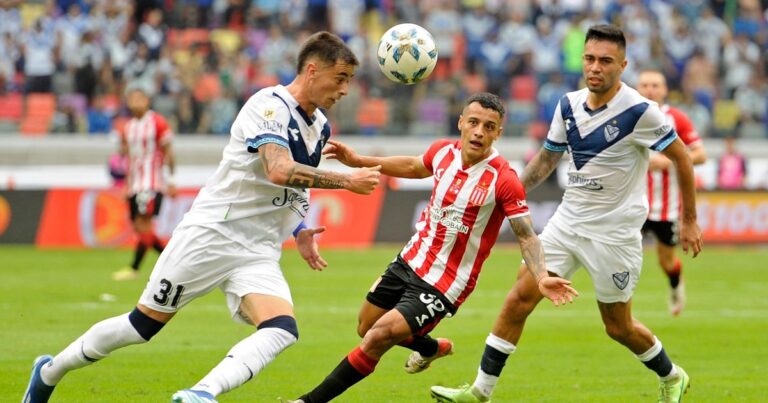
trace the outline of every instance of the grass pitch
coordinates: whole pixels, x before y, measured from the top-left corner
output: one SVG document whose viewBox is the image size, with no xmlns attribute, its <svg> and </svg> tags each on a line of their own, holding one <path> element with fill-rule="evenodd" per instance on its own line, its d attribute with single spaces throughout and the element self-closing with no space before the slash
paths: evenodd
<svg viewBox="0 0 768 403">
<path fill-rule="evenodd" d="M 658 335 L 673 360 L 685 367 L 693 383 L 685 400 L 692 402 L 763 402 L 768 388 L 768 248 L 707 248 L 698 259 L 683 258 L 689 305 L 678 319 L 667 314 L 667 285 L 650 249 L 646 257 L 644 272 L 634 298 L 634 314 Z M 130 250 L 38 250 L 27 247 L 0 247 L 0 317 L 3 325 L 0 337 L 0 402 L 19 401 L 25 389 L 33 359 L 43 353 L 55 354 L 98 321 L 133 309 L 155 257 L 146 260 L 140 281 L 112 282 L 110 273 L 130 260 Z M 589 279 L 582 269 L 573 281 L 581 296 L 573 305 L 555 308 L 545 301 L 530 318 L 517 352 L 510 357 L 494 396 L 494 402 L 655 402 L 657 382 L 655 376 L 636 360 L 631 353 L 605 336 Z M 301 341 L 286 351 L 251 382 L 219 398 L 221 402 L 276 402 L 278 397 L 294 398 L 314 387 L 360 341 L 355 333 L 357 311 L 370 285 L 397 253 L 397 248 L 381 247 L 365 250 L 323 250 L 330 265 L 323 273 L 312 272 L 291 249 L 284 253 L 283 268 L 293 291 Z M 55 390 L 51 402 L 167 402 L 174 391 L 193 385 L 213 367 L 237 341 L 252 333 L 252 328 L 231 322 L 222 293 L 216 291 L 190 304 L 149 343 L 119 350 L 103 361 L 68 374 Z M 337 402 L 429 402 L 428 387 L 433 384 L 456 385 L 473 380 L 488 333 L 508 288 L 513 284 L 520 256 L 516 246 L 497 247 L 490 257 L 476 290 L 454 318 L 444 320 L 432 335 L 451 338 L 456 344 L 454 355 L 438 361 L 426 372 L 410 376 L 401 369 L 408 351 L 397 347 L 384 356 L 375 373 L 337 398 Z"/>
</svg>

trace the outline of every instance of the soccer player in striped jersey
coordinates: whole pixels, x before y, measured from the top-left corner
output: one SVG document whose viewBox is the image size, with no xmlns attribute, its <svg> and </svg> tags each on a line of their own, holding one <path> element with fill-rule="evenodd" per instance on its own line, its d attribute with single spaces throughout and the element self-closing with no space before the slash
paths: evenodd
<svg viewBox="0 0 768 403">
<path fill-rule="evenodd" d="M 650 158 L 648 176 L 649 215 L 642 228 L 643 233 L 653 232 L 657 240 L 658 261 L 668 278 L 670 286 L 669 308 L 672 315 L 676 316 L 680 314 L 686 302 L 685 287 L 682 277 L 682 264 L 675 251 L 679 238 L 680 195 L 674 166 L 671 160 L 660 153 L 653 152 Z M 666 117 L 669 124 L 674 128 L 682 142 L 686 145 L 688 153 L 694 165 L 703 164 L 707 158 L 703 143 L 689 118 L 680 110 L 665 103 L 668 90 L 665 76 L 658 70 L 649 69 L 641 71 L 638 77 L 637 89 L 640 94 L 657 103 Z"/>
<path fill-rule="evenodd" d="M 126 174 L 126 187 L 128 198 L 130 217 L 137 240 L 131 265 L 113 273 L 113 280 L 128 280 L 137 278 L 140 266 L 148 249 L 152 248 L 161 254 L 166 244 L 154 233 L 152 219 L 158 214 L 161 207 L 164 192 L 173 197 L 177 194 L 174 180 L 175 160 L 172 148 L 173 132 L 164 117 L 150 109 L 151 99 L 148 90 L 143 85 L 129 85 L 126 91 L 126 103 L 132 117 L 119 132 L 120 146 L 120 153 L 128 157 L 128 170 Z M 167 165 L 170 176 L 165 177 L 163 173 L 163 165 Z"/>
<path fill-rule="evenodd" d="M 131 312 L 98 322 L 56 356 L 44 355 L 36 358 L 23 402 L 46 403 L 55 387 L 68 372 L 91 364 L 128 345 L 146 343 L 187 304 L 217 288 L 224 292 L 231 317 L 236 321 L 253 325 L 254 332 L 233 346 L 218 365 L 193 386 L 172 394 L 171 401 L 178 403 L 215 403 L 217 396 L 240 386 L 254 377 L 279 354 L 298 340 L 298 329 L 294 314 L 291 293 L 279 263 L 283 244 L 291 234 L 295 237 L 299 253 L 313 270 L 322 270 L 327 264 L 318 252 L 314 236 L 325 228 L 304 228 L 302 221 L 309 209 L 310 188 L 343 189 L 360 194 L 370 194 L 378 184 L 380 173 L 378 167 L 355 169 L 345 173 L 318 169 L 323 149 L 331 133 L 326 117 L 320 108 L 329 109 L 348 92 L 349 83 L 359 63 L 353 52 L 337 36 L 327 32 L 318 32 L 307 39 L 299 50 L 296 77 L 290 84 L 264 88 L 249 98 L 233 123 L 230 138 L 216 171 L 201 190 L 158 260 L 135 308 Z M 206 324 L 200 324 L 199 330 L 205 332 Z"/>
<path fill-rule="evenodd" d="M 543 250 L 532 225 L 523 189 L 514 171 L 492 145 L 501 136 L 504 109 L 499 97 L 488 93 L 479 93 L 468 98 L 459 119 L 460 140 L 437 140 L 420 156 L 371 157 L 359 155 L 346 145 L 332 140 L 324 153 L 351 167 L 381 166 L 382 174 L 404 178 L 434 178 L 432 195 L 416 226 L 417 231 L 380 278 L 375 281 L 360 311 L 358 329 L 362 340 L 319 385 L 295 401 L 307 403 L 327 402 L 372 373 L 383 354 L 397 344 L 413 350 L 405 365 L 406 372 L 413 373 L 426 369 L 432 361 L 451 353 L 452 343 L 446 339 L 434 339 L 428 335 L 442 319 L 453 315 L 474 289 L 483 264 L 496 240 L 503 221 L 507 219 L 518 239 L 523 256 L 541 293 L 558 305 L 571 301 L 577 294 L 567 280 L 549 276 L 543 260 Z"/>
<path fill-rule="evenodd" d="M 626 347 L 659 378 L 659 402 L 679 402 L 689 385 L 689 377 L 682 368 L 672 363 L 661 343 L 648 328 L 631 315 L 632 295 L 639 279 L 643 258 L 641 227 L 648 214 L 646 179 L 650 149 L 661 152 L 674 163 L 682 196 L 682 225 L 680 239 L 684 251 L 698 255 L 703 245 L 696 215 L 693 167 L 685 146 L 656 104 L 621 82 L 620 78 L 627 64 L 625 56 L 626 42 L 623 32 L 613 25 L 597 25 L 589 28 L 586 34 L 583 57 L 583 72 L 586 88 L 565 94 L 559 102 L 543 147 L 524 170 L 521 180 L 526 190 L 533 189 L 552 173 L 567 150 L 570 154 L 567 186 L 561 203 L 541 234 L 547 268 L 552 276 L 570 278 L 581 267 L 586 267 L 594 286 L 599 310 L 608 336 Z M 488 402 L 509 355 L 515 351 L 527 318 L 542 298 L 536 278 L 530 274 L 526 261 L 520 270 L 517 281 L 506 299 L 486 344 L 474 384 L 459 388 L 431 387 L 432 396 L 442 402 Z"/>
</svg>

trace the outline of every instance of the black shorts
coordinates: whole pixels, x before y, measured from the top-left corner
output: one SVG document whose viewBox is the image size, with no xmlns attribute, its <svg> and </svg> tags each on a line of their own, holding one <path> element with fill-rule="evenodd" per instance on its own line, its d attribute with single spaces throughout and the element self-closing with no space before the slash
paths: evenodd
<svg viewBox="0 0 768 403">
<path fill-rule="evenodd" d="M 679 241 L 679 227 L 677 222 L 667 221 L 656 221 L 646 220 L 642 228 L 643 235 L 649 232 L 654 234 L 659 242 L 668 246 L 676 246 Z"/>
<path fill-rule="evenodd" d="M 454 307 L 443 294 L 417 276 L 399 255 L 396 260 L 390 264 L 381 279 L 372 291 L 367 294 L 367 300 L 374 305 L 387 310 L 396 309 L 404 316 L 414 335 L 426 335 L 447 315 L 452 315 L 456 312 Z"/>
<path fill-rule="evenodd" d="M 141 192 L 136 194 L 132 194 L 129 198 L 130 216 L 131 221 L 135 220 L 137 216 L 141 215 L 146 216 L 157 216 L 161 206 L 163 197 L 162 193 L 150 192 Z"/>
</svg>

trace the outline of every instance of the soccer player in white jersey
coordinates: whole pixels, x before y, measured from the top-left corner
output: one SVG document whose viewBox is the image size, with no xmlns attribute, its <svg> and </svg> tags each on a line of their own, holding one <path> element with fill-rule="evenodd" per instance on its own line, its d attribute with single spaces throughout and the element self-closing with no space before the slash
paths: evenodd
<svg viewBox="0 0 768 403">
<path fill-rule="evenodd" d="M 459 120 L 460 140 L 438 140 L 421 156 L 372 157 L 359 155 L 344 144 L 332 141 L 326 153 L 351 167 L 381 166 L 382 174 L 405 178 L 419 178 L 434 177 L 432 195 L 416 226 L 417 231 L 380 278 L 375 281 L 360 311 L 358 329 L 362 340 L 319 385 L 295 401 L 307 403 L 328 402 L 370 374 L 386 351 L 397 344 L 414 350 L 404 366 L 407 373 L 421 372 L 434 360 L 451 353 L 452 343 L 446 339 L 434 339 L 427 334 L 446 316 L 452 316 L 473 290 L 483 264 L 496 240 L 504 218 L 508 219 L 520 243 L 521 250 L 540 291 L 557 305 L 571 301 L 576 292 L 567 280 L 548 276 L 539 239 L 533 229 L 522 186 L 515 173 L 492 145 L 501 136 L 504 108 L 498 97 L 487 92 L 468 97 Z"/>
<path fill-rule="evenodd" d="M 667 276 L 670 286 L 669 309 L 673 316 L 679 315 L 684 307 L 686 299 L 684 283 L 682 279 L 682 264 L 675 251 L 679 237 L 680 195 L 672 162 L 661 153 L 655 152 L 650 156 L 648 179 L 649 214 L 642 228 L 643 233 L 653 232 L 657 240 L 657 252 L 659 264 Z M 672 125 L 684 144 L 694 165 L 703 164 L 707 158 L 705 148 L 693 124 L 683 111 L 664 103 L 668 92 L 665 76 L 658 70 L 648 69 L 640 72 L 636 88 L 640 94 L 657 103 L 666 116 L 668 123 Z"/>
<path fill-rule="evenodd" d="M 607 334 L 630 350 L 647 367 L 659 376 L 659 402 L 679 402 L 689 384 L 689 377 L 682 368 L 673 364 L 659 341 L 649 329 L 631 315 L 631 299 L 639 278 L 642 264 L 641 227 L 647 216 L 646 176 L 650 149 L 660 151 L 675 164 L 683 202 L 680 238 L 683 249 L 697 255 L 701 249 L 701 233 L 696 220 L 694 176 L 691 162 L 684 145 L 655 102 L 650 101 L 619 80 L 627 64 L 625 57 L 626 42 L 622 31 L 613 25 L 595 25 L 587 31 L 583 59 L 583 73 L 587 88 L 567 94 L 560 100 L 543 147 L 524 170 L 521 180 L 526 190 L 532 189 L 552 173 L 565 151 L 569 151 L 568 183 L 561 203 L 541 234 L 547 269 L 550 275 L 569 278 L 582 266 L 587 269 L 594 285 L 599 309 Z M 458 388 L 431 387 L 432 396 L 443 402 L 488 402 L 508 357 L 515 350 L 528 316 L 542 298 L 535 279 L 523 263 L 515 285 L 507 297 L 486 344 L 474 384 Z"/>
<path fill-rule="evenodd" d="M 132 116 L 118 133 L 120 141 L 120 153 L 128 157 L 128 169 L 126 177 L 126 189 L 128 197 L 130 218 L 137 240 L 131 265 L 113 273 L 113 280 L 128 280 L 137 278 L 141 263 L 148 249 L 153 248 L 160 254 L 163 250 L 166 243 L 157 237 L 152 227 L 152 218 L 158 214 L 163 200 L 163 192 L 172 197 L 177 194 L 174 180 L 175 160 L 172 148 L 173 133 L 165 118 L 160 114 L 150 109 L 151 99 L 148 89 L 139 84 L 129 85 L 126 91 L 126 105 Z M 169 176 L 163 176 L 163 164 L 168 166 Z"/>
<path fill-rule="evenodd" d="M 319 32 L 309 37 L 299 51 L 296 78 L 288 85 L 265 88 L 251 97 L 242 108 L 232 126 L 230 139 L 218 168 L 201 191 L 158 260 L 134 311 L 98 323 L 54 357 L 47 355 L 36 358 L 24 402 L 47 402 L 54 387 L 66 373 L 105 358 L 116 349 L 149 341 L 186 304 L 218 287 L 225 293 L 233 319 L 256 326 L 255 332 L 232 347 L 223 360 L 195 385 L 172 395 L 173 402 L 197 403 L 215 402 L 216 396 L 239 386 L 255 376 L 282 351 L 297 341 L 298 335 L 290 291 L 279 265 L 282 244 L 293 232 L 301 255 L 312 269 L 321 270 L 327 264 L 319 254 L 313 237 L 324 228 L 307 229 L 300 225 L 309 208 L 309 188 L 345 189 L 360 194 L 370 194 L 379 182 L 379 167 L 363 168 L 341 173 L 317 169 L 323 147 L 331 134 L 327 120 L 320 108 L 330 108 L 345 95 L 358 62 L 351 50 L 336 36 L 327 32 Z"/>
</svg>

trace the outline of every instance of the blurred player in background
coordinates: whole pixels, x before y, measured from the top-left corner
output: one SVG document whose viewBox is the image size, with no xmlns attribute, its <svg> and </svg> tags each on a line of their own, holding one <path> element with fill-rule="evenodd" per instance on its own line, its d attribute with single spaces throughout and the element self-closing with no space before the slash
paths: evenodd
<svg viewBox="0 0 768 403">
<path fill-rule="evenodd" d="M 446 316 L 451 317 L 474 289 L 483 264 L 495 242 L 504 219 L 508 219 L 519 242 L 522 254 L 541 292 L 556 305 L 570 301 L 577 294 L 567 280 L 548 276 L 540 242 L 533 228 L 523 189 L 516 174 L 492 145 L 502 134 L 504 108 L 498 96 L 487 93 L 480 93 L 468 98 L 458 122 L 461 140 L 437 140 L 422 156 L 382 157 L 361 156 L 342 143 L 332 142 L 325 153 L 351 167 L 380 166 L 385 175 L 404 178 L 423 178 L 434 176 L 432 195 L 417 224 L 417 231 L 382 276 L 375 281 L 360 311 L 358 333 L 363 339 L 319 385 L 295 402 L 314 403 L 328 402 L 372 373 L 381 358 L 392 346 L 399 345 L 414 350 L 405 363 L 405 371 L 409 373 L 422 372 L 433 360 L 451 354 L 453 344 L 447 339 L 430 337 L 429 332 Z"/>
<path fill-rule="evenodd" d="M 99 322 L 55 357 L 47 355 L 36 358 L 24 402 L 46 402 L 57 384 L 67 372 L 90 364 L 125 346 L 147 342 L 189 302 L 219 287 L 224 292 L 233 319 L 253 325 L 257 330 L 231 348 L 223 360 L 192 388 L 178 391 L 172 397 L 173 402 L 210 403 L 220 394 L 236 388 L 254 377 L 282 351 L 297 341 L 298 333 L 290 290 L 279 265 L 283 244 L 293 233 L 300 254 L 312 269 L 319 270 L 327 266 L 320 254 L 313 236 L 325 228 L 306 229 L 302 223 L 309 209 L 309 188 L 344 189 L 360 194 L 370 194 L 379 183 L 379 168 L 364 168 L 342 173 L 317 169 L 323 148 L 332 132 L 321 108 L 329 109 L 348 92 L 349 83 L 359 62 L 352 52 L 337 36 L 322 31 L 309 37 L 299 51 L 296 77 L 288 86 L 268 87 L 253 95 L 242 108 L 232 126 L 230 139 L 217 170 L 200 191 L 191 208 L 174 232 L 168 245 L 159 258 L 135 309 L 129 313 Z M 200 330 L 205 332 L 205 324 L 200 324 Z"/>
<path fill-rule="evenodd" d="M 176 196 L 175 177 L 175 160 L 172 148 L 173 132 L 164 117 L 150 109 L 151 101 L 149 90 L 140 85 L 129 85 L 126 91 L 126 105 L 132 116 L 119 132 L 120 146 L 119 154 L 127 156 L 128 162 L 125 187 L 128 199 L 131 222 L 137 238 L 133 259 L 130 266 L 113 273 L 113 280 L 128 280 L 137 278 L 140 266 L 148 249 L 153 248 L 160 254 L 166 245 L 154 232 L 152 219 L 158 214 L 162 204 L 164 191 L 170 197 Z M 163 172 L 163 165 L 167 165 L 169 174 L 166 178 Z"/>
<path fill-rule="evenodd" d="M 652 332 L 631 314 L 632 297 L 641 272 L 643 254 L 641 228 L 648 214 L 646 189 L 649 149 L 661 152 L 675 164 L 683 203 L 681 243 L 686 253 L 690 248 L 695 256 L 701 251 L 701 232 L 697 223 L 693 168 L 685 146 L 656 104 L 621 82 L 620 78 L 626 66 L 626 41 L 622 31 L 613 25 L 595 25 L 586 34 L 583 56 L 583 74 L 587 88 L 565 94 L 559 102 L 544 145 L 524 170 L 521 180 L 527 191 L 536 187 L 557 167 L 564 153 L 569 151 L 568 183 L 561 203 L 541 234 L 547 268 L 552 275 L 570 279 L 581 266 L 586 268 L 593 283 L 602 320 L 609 336 L 626 347 L 659 378 L 659 402 L 679 402 L 689 385 L 689 377 L 682 368 L 672 363 L 661 343 Z M 527 319 L 542 298 L 537 282 L 524 263 L 489 336 L 474 383 L 460 388 L 431 387 L 432 396 L 442 402 L 488 402 L 509 356 L 515 351 Z"/>
<path fill-rule="evenodd" d="M 671 313 L 676 316 L 680 314 L 686 303 L 685 288 L 682 278 L 682 264 L 675 252 L 679 239 L 680 193 L 674 166 L 671 160 L 661 153 L 653 152 L 649 160 L 648 183 L 649 215 L 642 228 L 643 233 L 652 232 L 657 240 L 658 262 L 668 277 L 670 286 L 669 308 Z M 704 163 L 707 157 L 703 144 L 693 124 L 683 111 L 665 104 L 668 91 L 665 76 L 659 70 L 642 70 L 638 77 L 637 90 L 641 95 L 657 103 L 659 107 L 686 147 L 693 164 L 698 165 Z"/>
</svg>

